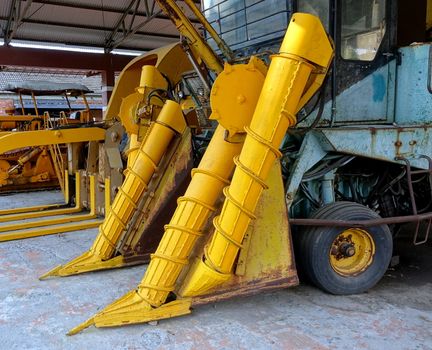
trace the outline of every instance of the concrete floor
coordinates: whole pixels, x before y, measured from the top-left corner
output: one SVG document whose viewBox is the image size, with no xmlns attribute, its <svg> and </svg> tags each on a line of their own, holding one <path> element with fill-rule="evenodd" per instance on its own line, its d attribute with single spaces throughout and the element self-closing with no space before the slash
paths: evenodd
<svg viewBox="0 0 432 350">
<path fill-rule="evenodd" d="M 384 279 L 368 293 L 344 297 L 328 295 L 310 286 L 305 285 L 285 290 L 199 307 L 189 316 L 162 321 L 157 325 L 137 325 L 118 328 L 102 329 L 90 328 L 73 337 L 67 337 L 65 333 L 106 305 L 136 286 L 142 277 L 145 267 L 141 266 L 40 282 L 38 276 L 57 265 L 66 262 L 89 248 L 96 234 L 96 229 L 4 243 L 0 243 L 0 349 L 267 349 L 432 349 L 432 259 L 431 248 L 405 249 L 409 254 L 402 256 L 400 265 L 388 271 Z M 42 203 L 62 202 L 58 192 L 41 193 L 0 196 L 0 208 Z"/>
</svg>

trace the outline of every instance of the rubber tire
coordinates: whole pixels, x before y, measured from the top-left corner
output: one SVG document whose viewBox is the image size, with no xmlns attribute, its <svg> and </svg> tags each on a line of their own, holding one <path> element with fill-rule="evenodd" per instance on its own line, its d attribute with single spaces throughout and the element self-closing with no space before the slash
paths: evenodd
<svg viewBox="0 0 432 350">
<path fill-rule="evenodd" d="M 329 253 L 331 247 L 334 240 L 345 228 L 329 227 L 309 227 L 297 233 L 296 251 L 297 261 L 301 266 L 301 270 L 310 280 L 316 286 L 329 293 L 337 295 L 345 295 L 361 293 L 371 288 L 382 278 L 388 267 L 392 256 L 393 242 L 391 233 L 387 225 L 372 227 L 366 229 L 373 239 L 375 246 L 375 252 L 371 265 L 359 274 L 354 276 L 343 276 L 334 271 L 330 264 Z M 366 207 L 357 203 L 351 202 L 335 202 L 322 207 L 314 213 L 311 217 L 316 219 L 347 220 L 365 220 L 369 219 L 380 218 L 378 214 Z"/>
</svg>

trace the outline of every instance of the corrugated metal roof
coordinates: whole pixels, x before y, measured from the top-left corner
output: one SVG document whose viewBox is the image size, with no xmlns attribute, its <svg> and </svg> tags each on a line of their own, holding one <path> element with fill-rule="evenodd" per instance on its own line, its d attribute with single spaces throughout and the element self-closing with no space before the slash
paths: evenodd
<svg viewBox="0 0 432 350">
<path fill-rule="evenodd" d="M 108 9 L 115 9 L 123 11 L 129 5 L 130 1 L 131 0 L 57 0 L 56 3 L 71 4 L 77 5 L 80 6 L 91 6 L 103 8 Z M 45 2 L 46 3 L 48 1 L 40 1 L 41 3 Z"/>
<path fill-rule="evenodd" d="M 77 25 L 89 25 L 97 27 L 103 27 L 112 28 L 116 23 L 119 17 L 119 14 L 114 12 L 103 12 L 98 10 L 86 9 L 86 10 L 70 7 L 66 12 L 64 7 L 56 5 L 44 6 L 34 13 L 29 19 L 37 21 L 53 22 Z M 36 8 L 36 4 L 32 4 L 32 10 Z"/>
<path fill-rule="evenodd" d="M 81 71 L 66 71 L 60 72 L 57 70 L 42 69 L 25 67 L 3 67 L 0 71 L 0 101 L 5 100 L 12 99 L 17 108 L 21 105 L 17 94 L 5 91 L 7 84 L 21 84 L 25 81 L 39 81 L 43 80 L 61 83 L 77 83 L 82 84 L 94 92 L 88 95 L 87 98 L 91 108 L 102 108 L 103 104 L 101 95 L 102 93 L 101 88 L 102 84 L 101 75 L 95 75 L 87 76 Z M 67 109 L 66 102 L 62 96 L 54 97 L 49 97 L 43 96 L 37 98 L 38 105 L 42 110 L 46 110 L 50 108 L 60 108 Z M 27 96 L 23 96 L 24 103 L 27 108 L 32 108 L 33 104 L 31 98 Z M 83 103 L 79 99 L 71 98 L 70 101 L 74 108 L 83 108 L 75 105 Z"/>
<path fill-rule="evenodd" d="M 2 0 L 0 4 L 0 14 L 1 36 L 8 42 L 9 36 L 16 40 L 35 40 L 41 42 L 53 42 L 98 47 L 141 50 L 152 49 L 160 46 L 178 41 L 178 31 L 168 18 L 161 12 L 154 0 L 23 0 Z M 190 18 L 195 18 L 183 1 L 177 1 L 178 5 L 183 8 Z M 13 2 L 20 11 L 13 11 Z M 127 40 L 123 40 L 126 33 L 128 33 Z M 149 22 L 148 17 L 154 17 Z M 195 0 L 199 6 L 199 1 Z"/>
<path fill-rule="evenodd" d="M 75 28 L 72 30 L 66 27 L 56 26 L 50 26 L 50 34 L 48 39 L 47 34 L 47 29 L 45 25 L 41 24 L 26 24 L 21 25 L 17 32 L 16 39 L 32 40 L 41 42 L 45 41 L 70 44 L 96 46 L 104 46 L 99 44 L 104 40 L 104 31 L 94 30 L 90 31 L 83 29 Z M 86 41 L 82 41 L 84 37 Z"/>
<path fill-rule="evenodd" d="M 14 83 L 20 83 L 31 80 L 40 81 L 40 80 L 53 81 L 63 83 L 79 83 L 84 85 L 94 92 L 95 95 L 101 95 L 101 89 L 102 83 L 100 74 L 88 76 L 83 71 L 65 71 L 51 70 L 23 67 L 12 67 L 14 68 L 3 67 L 0 71 L 0 91 L 3 92 L 7 84 Z"/>
<path fill-rule="evenodd" d="M 0 17 L 5 17 L 5 18 L 9 16 L 10 9 L 12 1 L 13 0 L 3 0 L 1 5 L 0 8 Z"/>
</svg>

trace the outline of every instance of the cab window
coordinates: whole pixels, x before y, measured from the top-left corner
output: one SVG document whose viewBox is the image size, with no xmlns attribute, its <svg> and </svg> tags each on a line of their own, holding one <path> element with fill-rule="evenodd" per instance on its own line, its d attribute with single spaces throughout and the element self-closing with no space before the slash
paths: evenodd
<svg viewBox="0 0 432 350">
<path fill-rule="evenodd" d="M 372 61 L 375 57 L 382 41 L 386 30 L 385 5 L 385 0 L 341 0 L 341 55 L 343 59 L 351 60 Z"/>
</svg>

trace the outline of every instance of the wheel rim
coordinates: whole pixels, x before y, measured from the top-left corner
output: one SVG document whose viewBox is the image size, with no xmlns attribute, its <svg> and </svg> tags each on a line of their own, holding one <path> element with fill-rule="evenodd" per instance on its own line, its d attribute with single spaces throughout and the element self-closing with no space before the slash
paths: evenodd
<svg viewBox="0 0 432 350">
<path fill-rule="evenodd" d="M 350 228 L 339 234 L 333 242 L 329 253 L 330 263 L 334 271 L 343 276 L 354 276 L 366 270 L 372 264 L 375 251 L 375 244 L 370 234 L 366 231 L 362 229 Z"/>
</svg>

